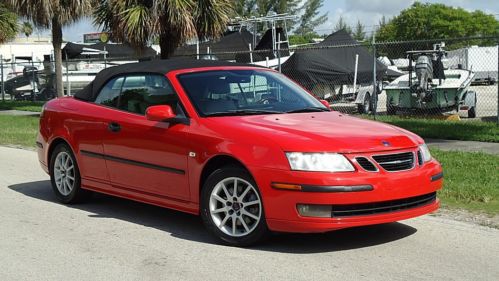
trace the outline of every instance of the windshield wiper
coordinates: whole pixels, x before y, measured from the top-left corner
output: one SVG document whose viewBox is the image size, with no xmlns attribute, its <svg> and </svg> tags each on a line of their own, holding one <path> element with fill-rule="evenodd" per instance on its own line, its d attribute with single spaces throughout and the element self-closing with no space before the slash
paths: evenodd
<svg viewBox="0 0 499 281">
<path fill-rule="evenodd" d="M 268 110 L 250 109 L 243 109 L 241 110 L 233 110 L 221 112 L 214 112 L 205 114 L 205 116 L 213 117 L 218 116 L 240 116 L 247 115 L 268 114 L 281 114 L 284 112 Z"/>
<path fill-rule="evenodd" d="M 297 113 L 314 112 L 322 112 L 329 111 L 328 109 L 321 107 L 306 107 L 304 108 L 296 109 L 294 110 L 286 111 L 286 113 Z"/>
</svg>

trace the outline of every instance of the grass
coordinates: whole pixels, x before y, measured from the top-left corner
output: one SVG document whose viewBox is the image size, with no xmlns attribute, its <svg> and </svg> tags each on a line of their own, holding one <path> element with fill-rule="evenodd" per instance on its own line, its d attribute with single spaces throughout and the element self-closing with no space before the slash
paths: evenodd
<svg viewBox="0 0 499 281">
<path fill-rule="evenodd" d="M 449 151 L 443 151 L 436 149 L 431 149 L 433 156 L 440 161 L 443 166 L 444 172 L 444 187 L 439 193 L 443 205 L 452 208 L 456 207 L 469 210 L 482 211 L 491 214 L 499 214 L 499 156 L 481 153 Z M 38 130 L 38 117 L 26 116 L 14 116 L 0 115 L 0 144 L 9 145 L 15 145 L 33 148 L 35 144 L 36 135 Z"/>
<path fill-rule="evenodd" d="M 499 142 L 499 125 L 493 122 L 473 121 L 452 121 L 433 119 L 426 119 L 408 118 L 393 116 L 376 116 L 377 121 L 388 123 L 411 131 L 419 135 L 424 138 L 447 139 L 456 140 L 474 141 L 493 142 Z M 363 118 L 372 119 L 372 116 L 363 115 Z"/>
<path fill-rule="evenodd" d="M 0 144 L 9 145 L 18 145 L 26 147 L 34 147 L 37 133 L 38 129 L 39 119 L 37 116 L 22 116 L 0 115 Z"/>
<path fill-rule="evenodd" d="M 440 198 L 444 206 L 462 208 L 474 211 L 483 211 L 490 214 L 499 214 L 499 156 L 475 152 L 442 151 L 437 149 L 431 149 L 432 154 L 442 165 L 444 172 L 444 187 L 439 193 Z"/>
<path fill-rule="evenodd" d="M 0 101 L 0 110 L 19 110 L 37 112 L 41 112 L 42 105 L 46 102 L 44 101 L 40 101 L 36 102 L 30 101 L 13 101 L 7 100 L 5 101 Z"/>
</svg>

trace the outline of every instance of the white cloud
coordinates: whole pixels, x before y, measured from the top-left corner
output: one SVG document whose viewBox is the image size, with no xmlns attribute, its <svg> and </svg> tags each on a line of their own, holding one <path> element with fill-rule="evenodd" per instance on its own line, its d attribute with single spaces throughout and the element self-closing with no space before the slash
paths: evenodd
<svg viewBox="0 0 499 281">
<path fill-rule="evenodd" d="M 387 14 L 394 14 L 410 6 L 415 0 L 371 0 L 367 1 L 363 0 L 349 0 L 345 2 L 345 8 L 347 12 L 353 11 L 354 12 L 382 13 Z"/>
</svg>

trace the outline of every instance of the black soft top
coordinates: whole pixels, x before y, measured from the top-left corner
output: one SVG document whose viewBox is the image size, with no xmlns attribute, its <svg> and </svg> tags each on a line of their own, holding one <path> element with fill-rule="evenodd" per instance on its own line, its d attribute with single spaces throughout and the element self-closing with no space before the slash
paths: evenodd
<svg viewBox="0 0 499 281">
<path fill-rule="evenodd" d="M 107 68 L 99 72 L 91 83 L 81 90 L 75 93 L 74 97 L 81 100 L 90 101 L 94 101 L 103 85 L 115 76 L 132 73 L 150 73 L 164 75 L 172 71 L 193 68 L 229 66 L 250 66 L 257 67 L 259 66 L 239 63 L 233 63 L 224 61 L 212 60 L 177 59 L 170 59 L 168 60 L 156 60 L 134 63 L 124 64 Z"/>
</svg>

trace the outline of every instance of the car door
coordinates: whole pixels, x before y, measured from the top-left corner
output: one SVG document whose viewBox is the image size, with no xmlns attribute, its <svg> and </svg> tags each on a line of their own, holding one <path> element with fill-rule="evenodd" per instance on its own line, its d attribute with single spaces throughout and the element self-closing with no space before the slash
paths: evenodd
<svg viewBox="0 0 499 281">
<path fill-rule="evenodd" d="M 169 104 L 179 115 L 184 115 L 177 96 L 165 76 L 153 74 L 130 74 L 125 77 L 117 107 L 113 112 L 109 112 L 106 118 L 108 126 L 103 139 L 103 143 L 109 177 L 112 185 L 119 188 L 145 194 L 185 199 L 189 197 L 187 157 L 188 153 L 186 144 L 188 125 L 180 123 L 176 124 L 146 120 L 145 113 L 146 108 L 152 105 Z"/>
<path fill-rule="evenodd" d="M 109 183 L 107 168 L 105 161 L 102 140 L 107 124 L 102 117 L 109 108 L 116 108 L 121 88 L 124 78 L 117 77 L 108 81 L 100 91 L 94 103 L 81 103 L 79 108 L 73 111 L 71 118 L 66 119 L 66 126 L 71 129 L 71 134 L 77 143 L 79 159 L 79 166 L 84 186 L 87 185 L 97 188 L 105 188 Z"/>
</svg>

